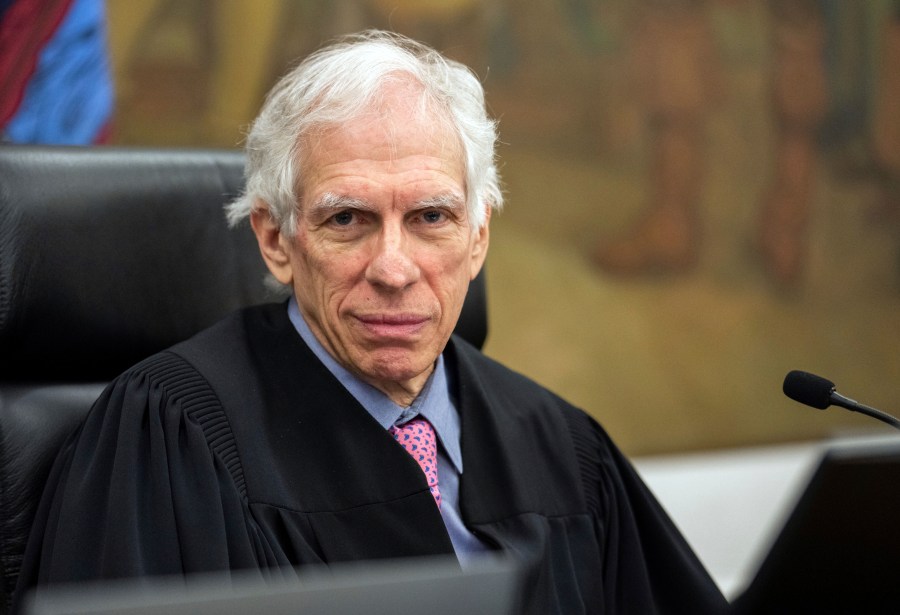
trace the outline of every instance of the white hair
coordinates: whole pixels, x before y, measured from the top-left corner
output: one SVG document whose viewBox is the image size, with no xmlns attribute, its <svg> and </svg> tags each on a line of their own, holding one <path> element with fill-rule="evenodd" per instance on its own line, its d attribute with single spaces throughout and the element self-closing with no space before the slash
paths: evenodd
<svg viewBox="0 0 900 615">
<path fill-rule="evenodd" d="M 466 204 L 472 228 L 479 229 L 485 224 L 488 205 L 496 209 L 502 208 L 503 196 L 495 160 L 496 124 L 486 113 L 483 88 L 474 73 L 462 64 L 448 59 L 429 47 L 395 33 L 371 30 L 342 38 L 309 56 L 280 80 L 270 92 L 246 139 L 247 164 L 245 170 L 246 185 L 243 194 L 226 207 L 229 223 L 236 224 L 255 208 L 266 207 L 282 231 L 293 232 L 301 196 L 296 193 L 304 171 L 306 138 L 315 131 L 356 119 L 372 108 L 385 84 L 400 78 L 412 79 L 422 85 L 423 105 L 438 109 L 440 121 L 447 121 L 459 138 L 465 162 Z"/>
</svg>

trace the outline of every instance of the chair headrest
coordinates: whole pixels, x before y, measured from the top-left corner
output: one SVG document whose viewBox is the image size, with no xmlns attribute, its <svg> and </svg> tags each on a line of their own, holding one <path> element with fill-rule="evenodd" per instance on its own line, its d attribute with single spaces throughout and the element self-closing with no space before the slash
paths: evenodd
<svg viewBox="0 0 900 615">
<path fill-rule="evenodd" d="M 243 184 L 244 155 L 235 151 L 205 150 L 43 147 L 0 145 L 0 380 L 97 380 L 110 379 L 137 361 L 194 334 L 238 307 L 275 299 L 264 283 L 266 270 L 250 228 L 228 228 L 222 206 L 239 192 Z M 457 331 L 480 348 L 487 333 L 483 280 L 479 279 L 472 287 Z"/>
<path fill-rule="evenodd" d="M 63 373 L 67 378 L 95 380 L 114 376 L 133 362 L 189 336 L 235 308 L 265 299 L 264 267 L 250 231 L 228 228 L 222 207 L 242 186 L 243 158 L 240 153 L 213 151 L 91 149 L 0 146 L 0 342 L 3 348 L 0 366 L 6 378 L 27 374 L 50 380 Z"/>
</svg>

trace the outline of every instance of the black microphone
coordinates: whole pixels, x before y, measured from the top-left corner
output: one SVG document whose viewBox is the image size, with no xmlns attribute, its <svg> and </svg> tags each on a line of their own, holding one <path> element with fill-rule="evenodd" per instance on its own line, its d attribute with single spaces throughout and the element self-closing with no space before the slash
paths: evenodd
<svg viewBox="0 0 900 615">
<path fill-rule="evenodd" d="M 816 375 L 794 369 L 786 375 L 783 385 L 783 392 L 793 400 L 818 409 L 825 409 L 832 405 L 836 405 L 852 411 L 858 412 L 882 421 L 900 430 L 900 420 L 884 412 L 859 403 L 836 392 L 836 387 L 831 381 Z"/>
</svg>

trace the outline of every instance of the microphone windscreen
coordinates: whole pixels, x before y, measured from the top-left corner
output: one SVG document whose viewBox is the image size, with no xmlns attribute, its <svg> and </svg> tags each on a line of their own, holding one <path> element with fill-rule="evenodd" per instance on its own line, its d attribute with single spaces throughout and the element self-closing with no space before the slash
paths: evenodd
<svg viewBox="0 0 900 615">
<path fill-rule="evenodd" d="M 783 385 L 783 391 L 789 398 L 809 406 L 820 409 L 827 409 L 831 404 L 831 394 L 835 389 L 835 384 L 824 378 L 803 371 L 793 370 L 786 375 Z"/>
</svg>

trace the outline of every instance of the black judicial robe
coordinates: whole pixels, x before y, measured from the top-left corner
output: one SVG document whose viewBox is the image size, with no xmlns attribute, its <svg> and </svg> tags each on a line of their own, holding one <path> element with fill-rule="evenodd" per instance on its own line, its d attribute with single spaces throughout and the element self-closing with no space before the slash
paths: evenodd
<svg viewBox="0 0 900 615">
<path fill-rule="evenodd" d="M 81 428 L 68 442 L 54 465 L 28 547 L 18 588 L 54 582 L 256 568 L 265 576 L 285 573 L 283 567 L 315 563 L 453 553 L 451 542 L 416 462 L 374 420 L 315 357 L 293 329 L 283 304 L 244 309 L 188 341 L 143 361 L 114 381 L 98 400 Z M 523 613 L 704 613 L 725 611 L 727 603 L 665 513 L 600 426 L 580 410 L 454 337 L 445 351 L 461 415 L 464 470 L 460 485 L 460 507 L 465 524 L 487 544 L 521 558 L 527 567 Z"/>
</svg>

